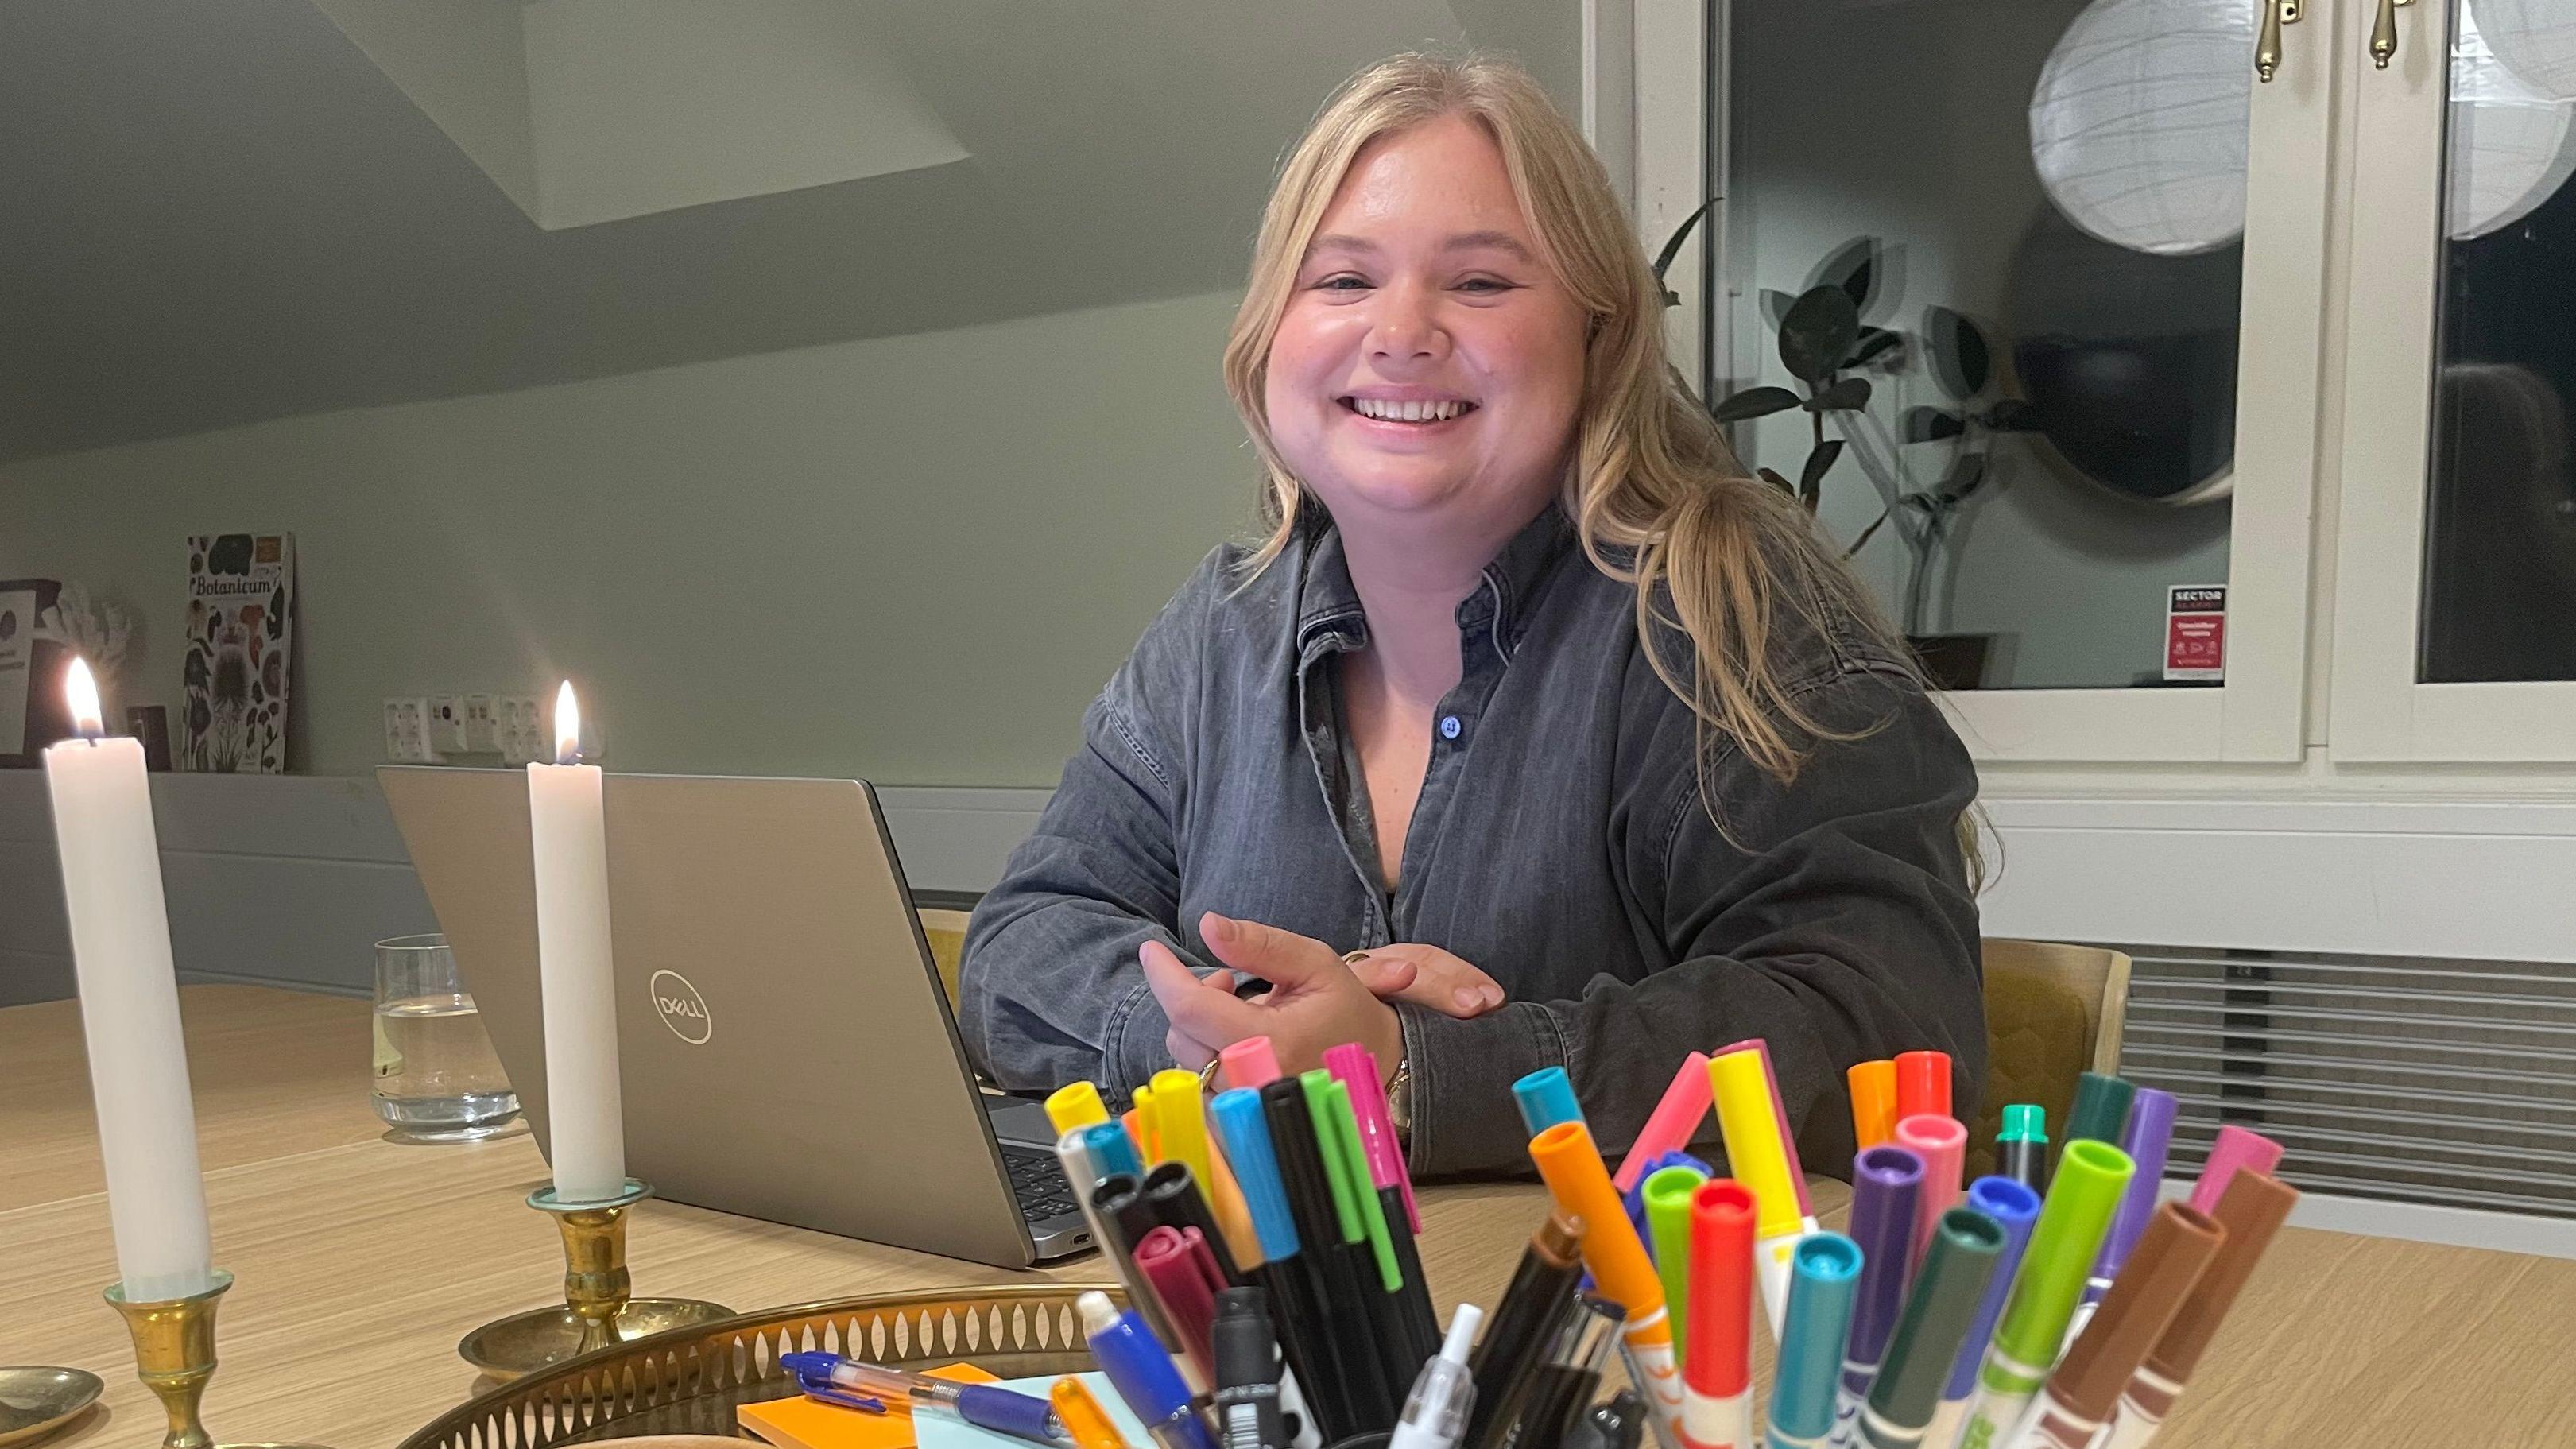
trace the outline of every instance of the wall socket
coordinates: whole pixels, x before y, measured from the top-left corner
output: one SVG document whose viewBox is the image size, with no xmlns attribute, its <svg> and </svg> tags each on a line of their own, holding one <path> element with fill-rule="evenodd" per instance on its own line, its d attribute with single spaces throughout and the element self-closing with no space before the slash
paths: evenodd
<svg viewBox="0 0 2576 1449">
<path fill-rule="evenodd" d="M 460 697 L 462 720 L 462 751 L 470 753 L 495 753 L 499 751 L 496 696 L 489 694 L 469 694 Z"/>
<path fill-rule="evenodd" d="M 464 705 L 460 695 L 433 695 L 428 697 L 428 731 L 431 748 L 438 753 L 465 753 L 472 747 L 468 744 Z"/>
<path fill-rule="evenodd" d="M 424 696 L 386 697 L 383 701 L 387 760 L 401 764 L 436 764 L 441 760 L 432 740 L 430 699 Z"/>
<path fill-rule="evenodd" d="M 543 739 L 544 725 L 538 699 L 532 695 L 507 695 L 494 697 L 495 748 L 506 765 L 522 765 L 552 758 L 550 744 Z"/>
</svg>

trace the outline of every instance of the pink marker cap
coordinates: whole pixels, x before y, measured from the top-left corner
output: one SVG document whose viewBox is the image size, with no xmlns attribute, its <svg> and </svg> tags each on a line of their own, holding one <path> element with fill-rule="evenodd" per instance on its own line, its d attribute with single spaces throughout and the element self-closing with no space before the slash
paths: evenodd
<svg viewBox="0 0 2576 1449">
<path fill-rule="evenodd" d="M 1775 1070 L 1765 1039 L 1754 1038 L 1721 1047 L 1709 1056 L 1724 1056 L 1735 1052 L 1749 1050 L 1759 1055 L 1775 1116 L 1778 1136 L 1786 1163 L 1788 1177 L 1793 1187 L 1800 1216 L 1805 1218 L 1814 1216 L 1805 1174 L 1798 1157 L 1794 1131 L 1787 1117 Z"/>
<path fill-rule="evenodd" d="M 1665 1153 L 1684 1149 L 1696 1131 L 1710 1119 L 1712 1112 L 1712 1087 L 1706 1053 L 1693 1051 L 1686 1058 L 1624 1158 L 1612 1182 L 1623 1194 L 1633 1188 L 1647 1166 Z"/>
<path fill-rule="evenodd" d="M 1895 1131 L 1896 1144 L 1914 1152 L 1924 1161 L 1924 1171 L 1917 1206 L 1917 1218 L 1910 1262 L 1918 1265 L 1925 1260 L 1930 1238 L 1942 1214 L 1959 1201 L 1961 1190 L 1966 1130 L 1956 1119 L 1943 1115 L 1919 1114 L 1899 1119 Z"/>
<path fill-rule="evenodd" d="M 2212 1213 L 2239 1169 L 2270 1176 L 2284 1154 L 2280 1144 L 2262 1135 L 2232 1124 L 2219 1127 L 2209 1156 L 2189 1202 L 2197 1212 Z"/>
<path fill-rule="evenodd" d="M 1399 1140 L 1395 1132 L 1375 1054 L 1355 1042 L 1326 1049 L 1322 1056 L 1327 1072 L 1347 1087 L 1373 1185 L 1379 1188 L 1396 1187 L 1403 1202 L 1413 1232 L 1420 1233 L 1420 1220 Z"/>
<path fill-rule="evenodd" d="M 1265 1035 L 1257 1035 L 1240 1040 L 1220 1050 L 1218 1056 L 1224 1076 L 1231 1087 L 1256 1090 L 1284 1075 L 1277 1061 L 1271 1038 Z"/>
</svg>

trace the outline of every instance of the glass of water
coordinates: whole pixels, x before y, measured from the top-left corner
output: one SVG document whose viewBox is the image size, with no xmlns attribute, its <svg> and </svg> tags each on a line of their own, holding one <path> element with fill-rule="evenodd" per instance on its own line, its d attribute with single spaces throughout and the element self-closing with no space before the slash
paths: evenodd
<svg viewBox="0 0 2576 1449">
<path fill-rule="evenodd" d="M 452 952 L 442 934 L 390 938 L 375 945 L 373 1100 L 376 1112 L 398 1138 L 427 1142 L 470 1141 L 492 1136 L 519 1117 L 520 1105 L 493 1052 L 471 997 L 463 990 Z"/>
</svg>

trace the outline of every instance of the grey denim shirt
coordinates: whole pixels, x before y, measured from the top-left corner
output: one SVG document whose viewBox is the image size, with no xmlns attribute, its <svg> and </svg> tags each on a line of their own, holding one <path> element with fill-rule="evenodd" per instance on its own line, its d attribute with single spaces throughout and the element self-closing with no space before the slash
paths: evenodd
<svg viewBox="0 0 2576 1449">
<path fill-rule="evenodd" d="M 973 914 L 962 966 L 962 1030 L 978 1065 L 1003 1088 L 1038 1091 L 1089 1077 L 1116 1098 L 1172 1063 L 1136 951 L 1157 938 L 1202 970 L 1214 964 L 1195 927 L 1209 909 L 1312 936 L 1341 951 L 1408 941 L 1435 944 L 1481 967 L 1505 987 L 1508 1004 L 1472 1021 L 1398 1005 L 1413 1091 L 1412 1169 L 1419 1174 L 1527 1171 L 1526 1140 L 1509 1085 L 1542 1066 L 1564 1066 L 1604 1152 L 1625 1149 L 1688 1052 L 1765 1037 L 1806 1169 L 1847 1176 L 1854 1147 L 1843 1074 L 1851 1063 L 1924 1047 L 1952 1055 L 1958 1113 L 1972 1116 L 1986 1069 L 1976 916 L 1956 827 L 1977 792 L 1973 763 L 1931 700 L 1875 646 L 1807 635 L 1789 652 L 1790 690 L 1823 726 L 1859 738 L 1821 741 L 1785 788 L 1716 739 L 1704 775 L 1694 767 L 1696 716 L 1650 667 L 1637 633 L 1633 587 L 1595 569 L 1553 505 L 1508 544 L 1457 612 L 1464 675 L 1436 713 L 1432 755 L 1391 898 L 1335 792 L 1344 777 L 1330 656 L 1365 645 L 1368 625 L 1329 521 L 1308 519 L 1273 565 L 1244 585 L 1239 547 L 1216 549 L 1191 576 L 1084 716 L 1084 738 L 1039 824 Z"/>
</svg>

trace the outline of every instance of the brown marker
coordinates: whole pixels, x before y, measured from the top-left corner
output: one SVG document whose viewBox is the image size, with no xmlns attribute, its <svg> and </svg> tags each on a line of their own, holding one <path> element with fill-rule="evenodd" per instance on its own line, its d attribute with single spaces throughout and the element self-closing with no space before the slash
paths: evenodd
<svg viewBox="0 0 2576 1449">
<path fill-rule="evenodd" d="M 2224 1245 L 2124 1390 L 2105 1449 L 2142 1449 L 2155 1435 L 2193 1373 L 2218 1328 L 2299 1196 L 2298 1191 L 2267 1176 L 2248 1170 L 2236 1172 L 2219 1199 L 2212 1215 L 2228 1234 Z"/>
<path fill-rule="evenodd" d="M 2121 1393 L 2168 1329 L 2228 1235 L 2220 1222 L 2183 1204 L 2170 1202 L 2157 1207 L 2134 1250 L 2092 1319 L 2051 1375 L 2034 1415 L 2015 1441 L 2032 1449 L 2086 1449 L 2117 1407 Z"/>
</svg>

